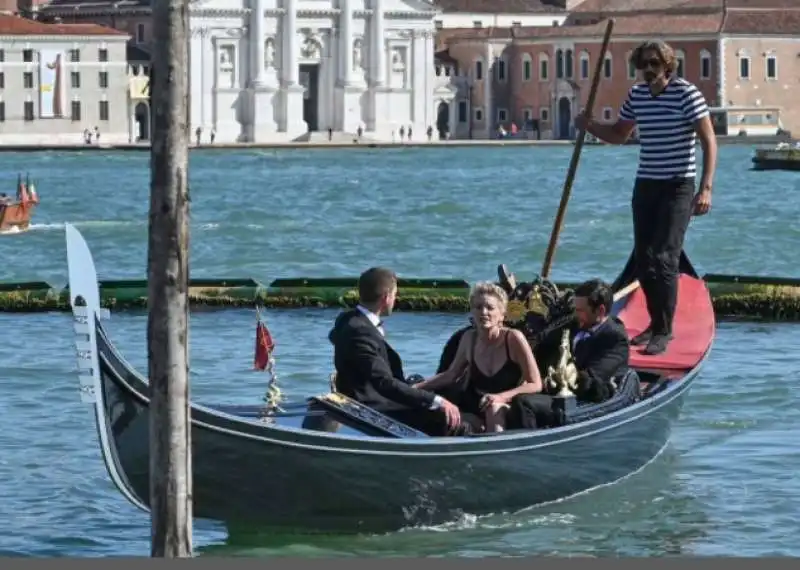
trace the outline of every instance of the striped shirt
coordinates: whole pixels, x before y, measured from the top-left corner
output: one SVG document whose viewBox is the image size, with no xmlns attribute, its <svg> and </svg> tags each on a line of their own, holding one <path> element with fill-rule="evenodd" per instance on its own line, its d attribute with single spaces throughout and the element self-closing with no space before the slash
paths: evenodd
<svg viewBox="0 0 800 570">
<path fill-rule="evenodd" d="M 649 179 L 689 178 L 696 176 L 696 161 L 695 157 L 696 137 L 694 122 L 709 115 L 709 110 L 705 99 L 696 86 L 681 78 L 673 78 L 659 95 L 653 96 L 647 83 L 636 84 L 631 87 L 626 100 L 620 109 L 619 119 L 636 122 L 639 134 L 640 147 L 637 177 Z"/>
</svg>

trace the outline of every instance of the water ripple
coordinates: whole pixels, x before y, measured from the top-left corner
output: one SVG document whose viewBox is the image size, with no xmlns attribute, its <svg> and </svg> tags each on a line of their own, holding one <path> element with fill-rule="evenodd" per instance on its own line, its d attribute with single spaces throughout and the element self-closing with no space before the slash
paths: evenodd
<svg viewBox="0 0 800 570">
<path fill-rule="evenodd" d="M 667 452 L 643 472 L 624 482 L 563 503 L 517 513 L 478 517 L 465 513 L 450 525 L 347 538 L 232 534 L 219 525 L 198 520 L 194 532 L 199 554 L 257 556 L 527 556 L 800 555 L 790 530 L 798 527 L 800 453 L 793 437 L 800 427 L 800 376 L 794 340 L 800 327 L 788 324 L 724 323 L 710 360 L 690 395 Z M 538 271 L 572 149 L 504 149 L 367 151 L 192 153 L 192 276 L 245 276 L 263 279 L 302 275 L 354 275 L 371 264 L 388 264 L 407 276 L 490 278 L 501 261 L 524 275 Z M 60 314 L 0 315 L 0 327 L 6 330 L 0 422 L 0 554 L 20 556 L 124 556 L 149 552 L 149 518 L 124 501 L 110 481 L 101 460 L 91 410 L 79 402 L 70 317 Z M 47 280 L 61 287 L 66 281 L 63 222 L 74 222 L 88 239 L 102 278 L 143 277 L 146 260 L 149 159 L 145 153 L 91 153 L 0 154 L 10 188 L 18 165 L 24 160 L 44 198 L 31 232 L 0 238 L 7 280 Z M 713 215 L 693 222 L 687 248 L 701 271 L 795 275 L 800 201 L 784 198 L 800 190 L 800 180 L 791 173 L 750 173 L 748 148 L 722 147 Z M 555 277 L 611 276 L 627 257 L 631 239 L 629 201 L 636 149 L 586 148 L 555 264 Z M 264 374 L 251 371 L 254 316 L 250 310 L 195 312 L 190 320 L 192 397 L 200 401 L 252 402 L 264 395 Z M 269 311 L 269 324 L 277 340 L 278 369 L 285 392 L 295 397 L 326 389 L 332 351 L 325 338 L 336 313 L 332 310 Z M 386 326 L 410 373 L 432 374 L 446 338 L 465 321 L 462 315 L 395 314 Z M 109 324 L 112 336 L 136 368 L 146 370 L 145 313 L 115 314 Z"/>
</svg>

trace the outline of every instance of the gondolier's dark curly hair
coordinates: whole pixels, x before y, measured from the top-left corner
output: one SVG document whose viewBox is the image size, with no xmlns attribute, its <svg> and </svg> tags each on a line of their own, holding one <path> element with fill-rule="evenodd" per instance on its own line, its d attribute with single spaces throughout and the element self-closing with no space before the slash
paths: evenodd
<svg viewBox="0 0 800 570">
<path fill-rule="evenodd" d="M 633 51 L 630 57 L 630 64 L 639 70 L 643 69 L 644 63 L 643 56 L 646 52 L 651 51 L 656 52 L 665 68 L 666 75 L 670 75 L 674 74 L 677 68 L 677 61 L 674 51 L 670 45 L 661 40 L 650 40 L 642 43 Z"/>
</svg>

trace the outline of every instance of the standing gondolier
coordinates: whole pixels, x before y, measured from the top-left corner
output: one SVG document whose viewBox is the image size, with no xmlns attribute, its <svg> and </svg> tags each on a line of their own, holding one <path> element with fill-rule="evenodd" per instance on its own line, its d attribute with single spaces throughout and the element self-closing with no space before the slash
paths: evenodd
<svg viewBox="0 0 800 570">
<path fill-rule="evenodd" d="M 663 353 L 672 337 L 672 326 L 677 300 L 679 261 L 687 228 L 692 214 L 703 215 L 710 210 L 713 179 L 717 153 L 716 140 L 706 100 L 696 86 L 675 75 L 677 63 L 672 47 L 661 41 L 648 41 L 639 46 L 631 56 L 631 63 L 643 73 L 644 81 L 631 87 L 615 124 L 600 124 L 580 114 L 576 119 L 576 126 L 609 143 L 623 145 L 638 126 L 640 144 L 639 165 L 633 191 L 632 204 L 636 274 L 646 297 L 651 326 L 630 341 L 635 345 L 647 344 L 644 353 L 653 355 Z M 695 148 L 698 137 L 703 150 L 703 166 L 699 190 L 695 193 L 696 165 Z"/>
</svg>

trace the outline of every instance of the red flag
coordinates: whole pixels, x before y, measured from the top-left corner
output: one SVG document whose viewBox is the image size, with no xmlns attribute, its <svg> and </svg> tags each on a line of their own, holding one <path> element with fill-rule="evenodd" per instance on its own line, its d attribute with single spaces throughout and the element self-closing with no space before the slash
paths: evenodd
<svg viewBox="0 0 800 570">
<path fill-rule="evenodd" d="M 275 344 L 270 332 L 266 326 L 259 317 L 257 322 L 255 346 L 254 367 L 257 370 L 265 370 L 267 366 Z"/>
</svg>

